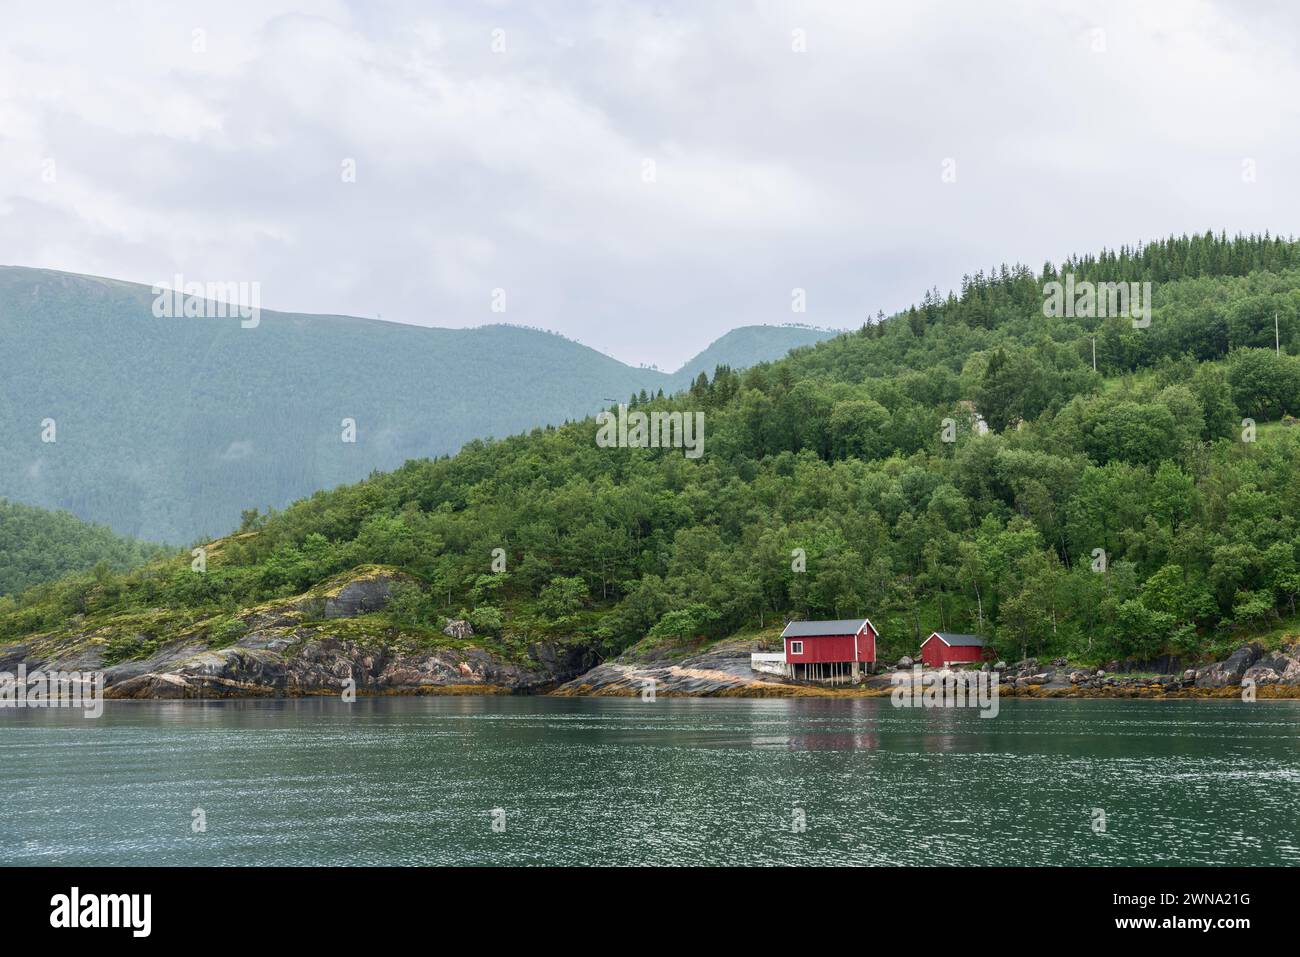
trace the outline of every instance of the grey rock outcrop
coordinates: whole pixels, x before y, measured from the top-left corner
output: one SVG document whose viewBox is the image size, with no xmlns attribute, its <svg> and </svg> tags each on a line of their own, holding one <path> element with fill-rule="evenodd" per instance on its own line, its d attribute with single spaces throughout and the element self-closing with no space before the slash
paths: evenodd
<svg viewBox="0 0 1300 957">
<path fill-rule="evenodd" d="M 472 688 L 481 693 L 544 692 L 590 669 L 597 661 L 592 640 L 572 639 L 533 642 L 524 652 L 491 651 L 474 646 L 441 647 L 427 636 L 413 635 L 385 621 L 350 620 L 385 607 L 402 576 L 387 569 L 359 568 L 351 579 L 345 578 L 330 592 L 318 591 L 251 609 L 237 616 L 246 630 L 239 639 L 224 647 L 212 647 L 210 630 L 202 623 L 167 640 L 136 636 L 139 653 L 117 661 L 112 648 L 133 633 L 84 630 L 39 637 L 0 648 L 0 670 L 12 672 L 21 664 L 32 670 L 103 671 L 107 698 L 192 698 L 258 696 L 332 695 L 353 687 L 357 694 L 418 694 Z"/>
<path fill-rule="evenodd" d="M 1262 653 L 1262 648 L 1257 642 L 1241 646 L 1224 661 L 1211 664 L 1198 669 L 1195 687 L 1212 689 L 1240 684 L 1248 669 L 1258 661 Z"/>
<path fill-rule="evenodd" d="M 199 653 L 164 670 L 150 670 L 113 681 L 107 693 L 110 698 L 198 698 L 248 696 L 336 695 L 351 687 L 360 695 L 437 693 L 440 689 L 472 687 L 511 692 L 542 692 L 583 672 L 595 659 L 586 647 L 538 643 L 531 646 L 527 662 L 508 661 L 481 649 L 402 650 L 332 637 L 315 637 L 310 629 L 302 629 L 304 640 L 291 655 L 237 645 Z"/>
<path fill-rule="evenodd" d="M 474 636 L 474 631 L 469 621 L 462 619 L 455 619 L 448 622 L 443 629 L 443 633 L 450 637 L 461 639 Z"/>
<path fill-rule="evenodd" d="M 1253 680 L 1256 685 L 1275 684 L 1291 686 L 1300 685 L 1300 643 L 1274 652 L 1263 653 L 1243 674 L 1242 680 Z"/>
<path fill-rule="evenodd" d="M 324 615 L 325 619 L 349 618 L 372 612 L 382 611 L 390 601 L 396 579 L 387 575 L 378 575 L 372 577 L 362 578 L 346 583 L 335 593 L 325 598 Z"/>
</svg>

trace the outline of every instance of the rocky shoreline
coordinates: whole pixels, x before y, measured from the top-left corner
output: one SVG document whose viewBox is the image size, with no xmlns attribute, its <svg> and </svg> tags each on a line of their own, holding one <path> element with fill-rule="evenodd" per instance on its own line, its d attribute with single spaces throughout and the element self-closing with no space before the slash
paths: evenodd
<svg viewBox="0 0 1300 957">
<path fill-rule="evenodd" d="M 1254 643 L 1242 646 L 1226 660 L 1181 670 L 1176 674 L 1126 673 L 1104 669 L 1084 670 L 1061 659 L 1045 664 L 1033 659 L 1009 665 L 1003 662 L 983 666 L 983 670 L 999 673 L 999 695 L 1029 698 L 1237 698 L 1249 686 L 1259 698 L 1300 698 L 1300 642 L 1271 653 Z M 749 653 L 757 649 L 752 642 L 723 642 L 702 653 L 669 660 L 630 661 L 617 660 L 602 664 L 561 686 L 551 694 L 570 696 L 639 696 L 652 687 L 655 695 L 711 697 L 868 697 L 889 695 L 895 686 L 891 675 L 899 670 L 911 675 L 914 663 L 910 658 L 901 659 L 895 667 L 867 677 L 856 685 L 833 687 L 753 672 L 749 666 Z"/>
<path fill-rule="evenodd" d="M 70 656 L 39 654 L 22 645 L 0 649 L 0 672 L 14 673 L 19 665 L 25 665 L 27 673 L 61 671 L 104 672 L 106 698 L 167 699 L 253 697 L 336 696 L 351 692 L 357 695 L 486 694 L 543 693 L 581 672 L 592 659 L 587 651 L 549 643 L 530 645 L 530 661 L 516 663 L 478 648 L 427 651 L 407 650 L 321 635 L 312 627 L 289 627 L 243 640 L 235 646 L 214 650 L 183 646 L 168 648 L 148 659 L 107 666 L 93 653 Z"/>
<path fill-rule="evenodd" d="M 485 694 L 540 693 L 551 689 L 591 668 L 598 660 L 586 642 L 534 642 L 509 655 L 477 646 L 463 634 L 448 633 L 434 648 L 392 628 L 373 625 L 365 616 L 386 606 L 397 578 L 382 569 L 355 575 L 325 590 L 244 612 L 238 619 L 242 635 L 225 647 L 212 648 L 212 628 L 204 622 L 162 642 L 148 654 L 113 661 L 111 650 L 121 634 L 103 629 L 42 636 L 0 648 L 0 672 L 14 673 L 20 664 L 28 671 L 104 672 L 105 698 L 163 699 L 358 695 Z"/>
<path fill-rule="evenodd" d="M 600 662 L 593 642 L 579 638 L 511 644 L 475 636 L 466 622 L 451 622 L 440 637 L 415 637 L 371 614 L 386 607 L 401 576 L 379 565 L 357 570 L 307 594 L 245 611 L 233 619 L 238 636 L 222 647 L 213 647 L 217 625 L 205 620 L 142 646 L 133 625 L 64 630 L 0 648 L 0 670 L 104 672 L 106 698 L 144 699 L 324 696 L 543 694 L 562 696 L 806 697 L 865 697 L 889 695 L 895 686 L 892 674 L 914 668 L 910 657 L 865 677 L 855 685 L 831 687 L 751 670 L 750 652 L 771 650 L 759 639 L 730 639 L 701 647 L 685 644 L 639 646 L 610 661 Z M 1223 661 L 1185 668 L 1174 658 L 1151 663 L 1115 662 L 1098 669 L 1083 669 L 1064 660 L 983 664 L 982 669 L 999 674 L 999 694 L 1010 697 L 1051 698 L 1228 698 L 1241 696 L 1246 687 L 1259 698 L 1300 698 L 1300 641 L 1270 652 L 1257 643 L 1243 645 Z M 113 654 L 123 640 L 144 651 L 133 655 Z"/>
<path fill-rule="evenodd" d="M 1122 698 L 1240 698 L 1246 688 L 1261 698 L 1300 698 L 1300 643 L 1269 652 L 1256 642 L 1239 648 L 1224 661 L 1183 669 L 1178 674 L 1127 674 L 1116 669 L 1082 670 L 1060 659 L 1045 667 L 1033 659 L 1002 670 L 1000 694 L 1013 697 Z"/>
</svg>

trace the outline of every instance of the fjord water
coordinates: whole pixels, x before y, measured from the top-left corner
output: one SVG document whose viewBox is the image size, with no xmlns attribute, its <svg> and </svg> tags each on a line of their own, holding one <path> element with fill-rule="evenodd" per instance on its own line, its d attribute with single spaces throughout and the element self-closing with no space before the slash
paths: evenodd
<svg viewBox="0 0 1300 957">
<path fill-rule="evenodd" d="M 976 710 L 895 710 L 886 699 L 849 700 L 460 698 L 415 698 L 192 702 L 109 702 L 98 721 L 71 711 L 0 712 L 0 763 L 6 783 L 0 805 L 0 863 L 90 865 L 633 864 L 1300 864 L 1300 701 L 1002 701 L 999 717 L 981 720 Z M 1106 813 L 1105 833 L 1094 831 L 1095 808 Z M 194 832 L 195 810 L 202 808 L 207 831 Z M 801 809 L 807 830 L 793 828 Z"/>
</svg>

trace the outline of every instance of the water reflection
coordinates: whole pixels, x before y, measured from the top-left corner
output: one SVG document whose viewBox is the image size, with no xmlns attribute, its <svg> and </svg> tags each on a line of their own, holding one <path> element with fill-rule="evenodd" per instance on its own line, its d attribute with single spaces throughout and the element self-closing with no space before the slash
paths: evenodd
<svg viewBox="0 0 1300 957">
<path fill-rule="evenodd" d="M 1295 834 L 1295 786 L 1300 777 L 1300 705 L 1294 702 L 1240 702 L 1004 701 L 997 719 L 981 719 L 976 709 L 898 709 L 886 699 L 661 699 L 431 698 L 252 700 L 213 702 L 108 702 L 103 719 L 89 722 L 60 711 L 0 713 L 0 765 L 28 769 L 9 778 L 0 811 L 0 862 L 87 864 L 863 863 L 928 862 L 955 845 L 971 863 L 1300 863 Z M 1092 807 L 1104 807 L 1113 826 L 1102 841 L 1088 825 Z M 508 838 L 493 834 L 487 813 L 497 806 L 508 811 Z M 191 809 L 206 810 L 210 828 L 201 841 L 189 829 Z M 806 832 L 789 830 L 795 807 L 806 813 Z"/>
</svg>

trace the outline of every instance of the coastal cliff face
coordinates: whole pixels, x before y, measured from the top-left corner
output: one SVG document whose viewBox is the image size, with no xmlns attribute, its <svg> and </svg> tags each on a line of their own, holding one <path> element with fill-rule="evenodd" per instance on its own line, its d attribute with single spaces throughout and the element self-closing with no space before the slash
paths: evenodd
<svg viewBox="0 0 1300 957">
<path fill-rule="evenodd" d="M 149 670 L 108 683 L 105 696 L 117 698 L 200 698 L 262 696 L 338 695 L 352 689 L 359 695 L 410 694 L 487 694 L 546 691 L 584 667 L 588 660 L 582 651 L 541 644 L 532 647 L 533 659 L 527 662 L 511 662 L 477 647 L 433 651 L 403 650 L 390 644 L 318 636 L 314 629 L 306 628 L 262 636 L 218 651 L 205 651 L 161 667 L 155 662 L 146 663 Z"/>
<path fill-rule="evenodd" d="M 176 627 L 162 612 L 153 620 L 130 620 L 83 630 L 76 627 L 0 648 L 0 671 L 13 672 L 21 664 L 29 671 L 104 671 L 106 698 L 209 698 L 265 696 L 334 695 L 354 690 L 357 695 L 544 692 L 592 667 L 598 661 L 588 641 L 543 641 L 510 646 L 490 638 L 474 638 L 463 626 L 442 637 L 413 633 L 371 616 L 386 607 L 400 576 L 383 569 L 364 571 L 329 588 L 227 617 Z"/>
</svg>

